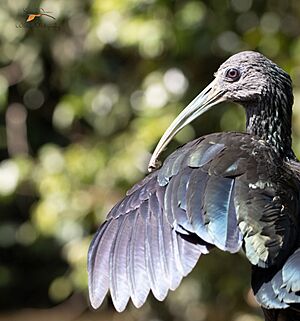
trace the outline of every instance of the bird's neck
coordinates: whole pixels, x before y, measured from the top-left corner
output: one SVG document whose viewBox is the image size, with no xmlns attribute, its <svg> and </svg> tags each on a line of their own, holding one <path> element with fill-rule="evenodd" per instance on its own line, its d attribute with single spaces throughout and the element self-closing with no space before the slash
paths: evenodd
<svg viewBox="0 0 300 321">
<path fill-rule="evenodd" d="M 284 105 L 276 106 L 275 102 L 269 101 L 268 103 L 264 102 L 256 103 L 252 105 L 246 106 L 246 124 L 247 132 L 260 138 L 270 144 L 278 155 L 285 159 L 296 159 L 295 155 L 292 149 L 291 124 L 292 106 L 282 106 Z"/>
</svg>

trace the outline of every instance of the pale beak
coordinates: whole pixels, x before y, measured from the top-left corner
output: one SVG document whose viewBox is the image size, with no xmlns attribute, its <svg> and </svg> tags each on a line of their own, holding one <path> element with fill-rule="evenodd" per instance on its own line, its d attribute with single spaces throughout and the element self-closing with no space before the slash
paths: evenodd
<svg viewBox="0 0 300 321">
<path fill-rule="evenodd" d="M 198 117 L 207 111 L 213 106 L 227 99 L 222 95 L 225 93 L 218 88 L 216 78 L 180 113 L 168 128 L 163 135 L 160 140 L 153 153 L 148 166 L 148 171 L 151 172 L 159 167 L 159 163 L 158 158 L 161 153 L 166 147 L 173 137 L 184 127 Z"/>
</svg>

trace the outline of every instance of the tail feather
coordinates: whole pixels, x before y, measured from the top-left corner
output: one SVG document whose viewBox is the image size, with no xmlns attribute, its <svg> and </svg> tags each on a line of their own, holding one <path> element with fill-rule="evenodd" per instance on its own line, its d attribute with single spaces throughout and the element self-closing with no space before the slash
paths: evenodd
<svg viewBox="0 0 300 321">
<path fill-rule="evenodd" d="M 300 252 L 300 248 L 293 252 L 281 267 L 275 266 L 268 269 L 260 268 L 253 266 L 252 275 L 252 286 L 256 299 L 262 306 L 266 321 L 300 321 L 300 290 L 299 286 L 300 272 L 299 268 Z"/>
</svg>

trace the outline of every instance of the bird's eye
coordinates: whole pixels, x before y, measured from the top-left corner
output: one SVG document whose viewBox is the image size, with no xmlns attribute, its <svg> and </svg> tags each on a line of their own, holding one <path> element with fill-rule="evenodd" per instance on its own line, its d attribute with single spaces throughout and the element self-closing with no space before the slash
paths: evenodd
<svg viewBox="0 0 300 321">
<path fill-rule="evenodd" d="M 232 81 L 237 81 L 240 77 L 240 71 L 238 69 L 234 68 L 230 68 L 226 71 L 225 76 L 227 79 L 229 81 L 234 82 Z"/>
</svg>

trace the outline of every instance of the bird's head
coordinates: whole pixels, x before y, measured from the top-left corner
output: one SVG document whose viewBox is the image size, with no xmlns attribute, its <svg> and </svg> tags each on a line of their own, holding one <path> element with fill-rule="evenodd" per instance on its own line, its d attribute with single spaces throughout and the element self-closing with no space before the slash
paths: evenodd
<svg viewBox="0 0 300 321">
<path fill-rule="evenodd" d="M 252 104 L 261 100 L 268 100 L 269 97 L 275 97 L 274 93 L 279 93 L 280 96 L 285 95 L 286 99 L 290 99 L 292 94 L 292 87 L 291 80 L 288 74 L 274 63 L 258 52 L 248 51 L 243 51 L 232 56 L 223 63 L 215 74 L 215 79 L 211 84 L 212 91 L 215 93 L 220 92 L 224 100 L 236 102 L 241 104 L 246 107 L 250 104 Z"/>
<path fill-rule="evenodd" d="M 158 144 L 153 154 L 148 167 L 150 172 L 157 167 L 157 158 L 173 137 L 185 126 L 211 108 L 221 102 L 228 101 L 238 103 L 244 106 L 246 110 L 255 107 L 260 108 L 262 102 L 272 108 L 281 104 L 286 105 L 289 110 L 292 105 L 293 101 L 292 86 L 290 76 L 274 63 L 258 52 L 249 51 L 245 51 L 236 54 L 227 59 L 219 68 L 217 72 L 214 74 L 215 78 L 177 117 L 165 132 Z M 291 109 L 286 112 L 291 114 Z"/>
</svg>

